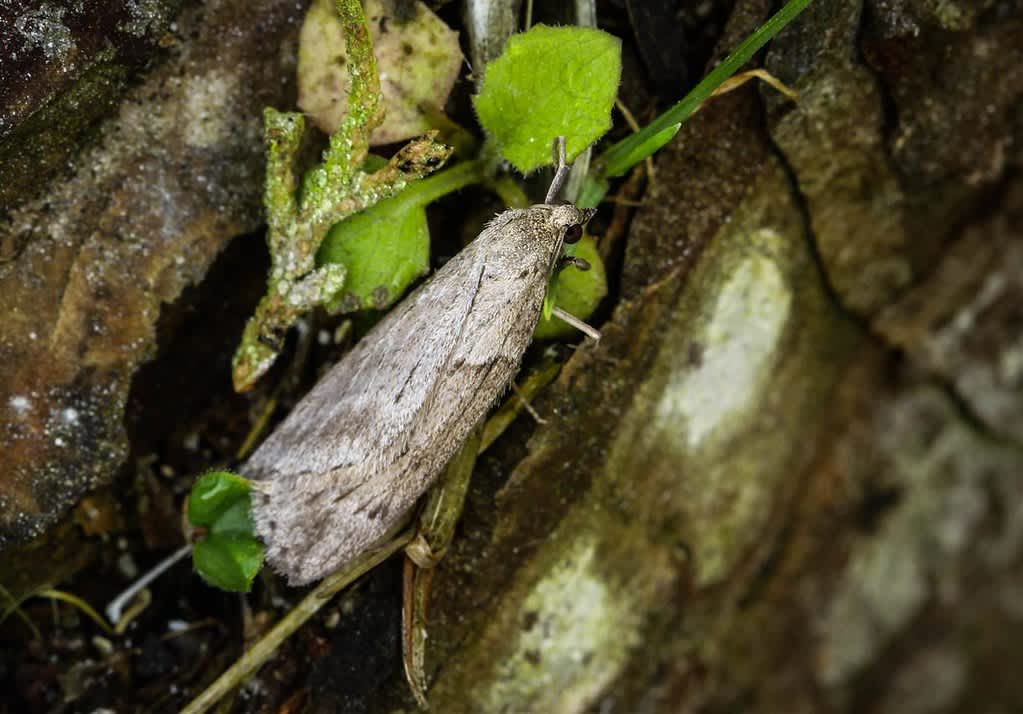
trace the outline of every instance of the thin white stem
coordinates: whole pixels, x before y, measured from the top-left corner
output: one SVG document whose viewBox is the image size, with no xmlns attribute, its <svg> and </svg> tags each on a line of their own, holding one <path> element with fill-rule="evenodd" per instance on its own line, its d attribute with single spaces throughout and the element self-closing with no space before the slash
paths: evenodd
<svg viewBox="0 0 1023 714">
<path fill-rule="evenodd" d="M 182 547 L 164 559 L 137 580 L 107 605 L 105 612 L 112 626 L 116 627 L 123 613 L 124 607 L 142 590 L 167 570 L 190 553 L 192 545 L 188 544 Z"/>
</svg>

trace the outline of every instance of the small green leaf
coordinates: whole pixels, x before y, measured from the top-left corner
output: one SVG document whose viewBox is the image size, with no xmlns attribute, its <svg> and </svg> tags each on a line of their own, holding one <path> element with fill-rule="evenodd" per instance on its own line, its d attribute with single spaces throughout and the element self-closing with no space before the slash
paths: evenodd
<svg viewBox="0 0 1023 714">
<path fill-rule="evenodd" d="M 330 311 L 351 312 L 365 308 L 384 309 L 397 301 L 415 280 L 426 273 L 429 267 L 429 232 L 425 209 L 421 204 L 398 195 L 351 216 L 332 227 L 317 252 L 317 264 L 338 263 L 345 265 L 348 271 L 342 292 L 331 299 L 327 306 Z"/>
<path fill-rule="evenodd" d="M 251 515 L 251 504 L 250 497 L 247 492 L 244 497 L 235 501 L 222 510 L 219 516 L 209 527 L 210 534 L 236 534 L 249 535 L 254 534 L 254 525 Z"/>
<path fill-rule="evenodd" d="M 218 521 L 228 512 L 237 507 L 239 503 L 247 510 L 249 506 L 249 491 L 252 485 L 245 479 L 228 471 L 214 471 L 201 476 L 193 486 L 187 500 L 187 512 L 190 523 L 212 530 L 217 527 Z"/>
<path fill-rule="evenodd" d="M 565 136 L 568 159 L 572 159 L 611 128 L 611 110 L 617 93 L 621 69 L 621 40 L 604 32 L 589 28 L 536 25 L 527 32 L 512 37 L 503 55 L 486 67 L 483 86 L 474 103 L 481 125 L 494 139 L 502 156 L 524 173 L 551 163 L 551 145 L 558 136 Z"/>
<path fill-rule="evenodd" d="M 187 499 L 187 512 L 190 523 L 205 529 L 206 536 L 193 545 L 193 562 L 198 573 L 210 584 L 228 591 L 247 591 L 263 561 L 263 546 L 255 537 L 251 513 L 250 483 L 238 475 L 224 471 L 215 471 L 204 475 L 195 483 Z"/>
<path fill-rule="evenodd" d="M 574 256 L 587 260 L 591 266 L 589 270 L 583 271 L 571 266 L 566 267 L 560 272 L 551 288 L 551 292 L 555 297 L 557 306 L 583 320 L 589 317 L 607 293 L 607 285 L 605 269 L 594 240 L 586 235 L 575 247 Z M 556 317 L 546 315 L 541 317 L 534 334 L 536 339 L 551 339 L 572 336 L 576 329 Z"/>
<path fill-rule="evenodd" d="M 193 545 L 193 562 L 196 570 L 202 578 L 215 587 L 232 592 L 245 592 L 250 589 L 252 581 L 262 565 L 264 553 L 262 544 L 252 536 L 222 534 L 209 536 Z"/>
</svg>

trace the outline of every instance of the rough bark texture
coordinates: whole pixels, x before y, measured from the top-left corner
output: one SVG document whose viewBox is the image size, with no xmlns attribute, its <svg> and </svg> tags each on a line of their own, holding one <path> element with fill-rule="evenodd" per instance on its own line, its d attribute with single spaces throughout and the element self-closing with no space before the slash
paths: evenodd
<svg viewBox="0 0 1023 714">
<path fill-rule="evenodd" d="M 1023 406 L 1022 184 L 1018 178 L 1023 37 L 1019 8 L 840 3 L 822 0 L 771 46 L 765 64 L 802 94 L 794 108 L 767 96 L 767 130 L 753 89 L 720 100 L 695 119 L 657 160 L 658 197 L 638 213 L 628 240 L 620 301 L 598 345 L 577 351 L 542 409 L 552 420 L 538 429 L 491 507 L 467 515 L 467 536 L 437 577 L 431 645 L 437 668 L 430 700 L 439 711 L 531 711 L 996 712 L 1023 708 L 1023 689 L 1012 674 L 1019 661 L 1023 480 L 1019 411 Z M 752 4 L 741 4 L 731 22 L 729 36 L 741 36 L 761 18 Z"/>
<path fill-rule="evenodd" d="M 112 72 L 108 57 L 88 55 L 87 47 L 115 42 L 119 25 L 94 8 L 92 33 L 79 38 L 64 23 L 74 17 L 46 2 L 22 9 L 2 31 L 8 94 L 19 99 L 0 119 L 19 128 L 6 135 L 0 156 L 6 176 L 1 233 L 0 291 L 4 308 L 0 314 L 0 429 L 5 466 L 0 477 L 0 549 L 40 534 L 90 489 L 109 482 L 128 453 L 123 424 L 126 399 L 136 369 L 153 355 L 160 308 L 204 276 L 214 257 L 232 236 L 259 228 L 262 187 L 261 107 L 282 101 L 294 48 L 278 53 L 301 14 L 292 4 L 270 0 L 256 3 L 226 0 L 183 12 L 166 40 L 171 54 L 122 99 L 117 113 L 95 131 L 99 137 L 75 156 L 73 137 L 83 132 L 111 98 L 108 84 L 93 85 L 92 75 Z M 64 61 L 66 72 L 85 64 L 84 76 L 71 86 L 43 81 L 30 84 L 36 95 L 50 92 L 44 101 L 19 90 L 17 67 L 34 60 L 41 67 Z M 65 37 L 62 54 L 52 56 L 25 38 L 40 13 L 50 19 L 41 29 L 44 38 Z M 43 114 L 72 112 L 57 144 L 47 132 L 26 139 L 23 128 L 34 120 L 57 132 Z M 34 153 L 64 159 L 69 168 L 46 186 L 47 161 L 31 172 Z M 13 109 L 43 105 L 27 118 Z M 80 117 L 68 101 L 87 107 Z M 153 21 L 169 27 L 166 16 Z"/>
<path fill-rule="evenodd" d="M 578 348 L 555 385 L 534 404 L 548 421 L 534 429 L 524 420 L 479 461 L 460 535 L 435 576 L 427 661 L 434 712 L 864 712 L 922 714 L 1023 711 L 1023 568 L 1023 11 L 1018 2 L 961 3 L 819 0 L 766 50 L 762 63 L 801 93 L 795 106 L 751 85 L 714 102 L 691 121 L 656 159 L 658 192 L 638 211 L 626 242 L 617 301 L 599 343 Z M 238 710 L 389 711 L 412 704 L 398 664 L 398 599 L 393 562 L 330 607 L 257 676 Z M 17 259 L 70 276 L 98 235 L 117 236 L 132 230 L 113 202 L 89 217 L 105 227 L 47 243 L 27 241 Z M 721 56 L 769 15 L 767 2 L 739 2 L 718 48 Z M 214 219 L 192 244 L 210 246 L 252 222 L 236 210 Z M 46 312 L 24 318 L 18 334 L 77 334 L 33 325 L 70 326 L 55 297 Z M 180 273 L 174 281 L 132 281 L 151 309 L 180 290 Z M 134 366 L 145 352 L 147 330 L 139 326 L 126 361 Z M 193 691 L 224 667 L 225 654 L 186 683 Z M 19 369 L 44 370 L 34 351 L 17 352 Z M 63 209 L 45 224 L 50 232 L 72 220 Z M 206 251 L 187 275 L 196 280 L 209 260 Z M 76 372 L 92 362 L 60 352 Z M 167 246 L 168 265 L 185 254 L 182 246 Z M 236 205 L 253 206 L 258 183 Z M 215 72 L 256 72 L 219 64 Z M 182 194 L 210 196 L 191 183 Z M 122 387 L 132 368 L 117 367 Z"/>
</svg>

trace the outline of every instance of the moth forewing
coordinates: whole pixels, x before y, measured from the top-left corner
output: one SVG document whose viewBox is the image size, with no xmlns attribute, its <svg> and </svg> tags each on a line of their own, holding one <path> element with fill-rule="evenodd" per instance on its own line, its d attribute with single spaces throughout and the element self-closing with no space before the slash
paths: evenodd
<svg viewBox="0 0 1023 714">
<path fill-rule="evenodd" d="M 312 582 L 343 566 L 390 535 L 403 524 L 409 512 L 513 379 L 540 315 L 548 280 L 561 257 L 566 231 L 587 221 L 593 212 L 568 205 L 539 205 L 523 210 L 509 210 L 495 217 L 475 240 L 389 314 L 311 390 L 246 463 L 243 473 L 266 484 L 254 493 L 253 511 L 256 529 L 267 545 L 267 561 L 296 585 Z"/>
</svg>

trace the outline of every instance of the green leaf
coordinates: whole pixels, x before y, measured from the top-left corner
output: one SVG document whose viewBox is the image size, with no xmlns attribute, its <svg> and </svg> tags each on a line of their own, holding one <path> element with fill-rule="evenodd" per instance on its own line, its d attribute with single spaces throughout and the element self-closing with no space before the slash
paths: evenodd
<svg viewBox="0 0 1023 714">
<path fill-rule="evenodd" d="M 351 312 L 365 308 L 384 309 L 397 301 L 415 280 L 426 273 L 429 267 L 429 247 L 430 239 L 425 209 L 420 203 L 398 194 L 352 216 L 332 227 L 318 250 L 316 264 L 337 263 L 345 265 L 348 270 L 342 292 L 331 299 L 327 306 L 330 311 Z"/>
<path fill-rule="evenodd" d="M 481 125 L 493 137 L 502 156 L 524 173 L 551 163 L 551 145 L 558 136 L 565 136 L 568 159 L 572 159 L 611 128 L 611 111 L 617 92 L 621 70 L 621 41 L 605 32 L 589 28 L 536 25 L 527 32 L 512 37 L 503 55 L 487 66 L 482 88 L 474 103 Z"/>
<path fill-rule="evenodd" d="M 204 475 L 194 484 L 187 500 L 188 519 L 193 525 L 205 528 L 207 535 L 193 546 L 193 562 L 198 573 L 210 584 L 228 591 L 247 591 L 263 563 L 263 546 L 255 537 L 251 513 L 250 483 L 238 475 L 224 471 L 214 471 Z"/>
<path fill-rule="evenodd" d="M 557 306 L 584 321 L 590 316 L 607 293 L 607 285 L 605 269 L 594 240 L 590 236 L 585 236 L 575 247 L 574 256 L 587 260 L 591 266 L 588 272 L 569 266 L 560 272 L 551 288 L 551 292 L 555 298 Z M 576 333 L 575 329 L 556 317 L 542 316 L 534 333 L 536 339 L 549 339 L 569 337 Z"/>
<path fill-rule="evenodd" d="M 236 522 L 237 516 L 231 512 L 240 505 L 246 510 L 249 508 L 249 492 L 252 485 L 245 479 L 228 471 L 212 471 L 200 477 L 193 486 L 187 500 L 187 514 L 191 524 L 213 530 L 218 527 L 218 522 L 228 514 L 229 522 Z"/>
<path fill-rule="evenodd" d="M 213 586 L 232 592 L 248 592 L 252 582 L 262 565 L 264 553 L 263 545 L 252 536 L 224 534 L 211 535 L 195 544 L 192 551 L 194 567 L 201 577 Z"/>
<path fill-rule="evenodd" d="M 250 496 L 246 492 L 244 498 L 240 498 L 223 509 L 219 516 L 209 527 L 209 533 L 214 534 L 234 534 L 251 535 L 255 532 L 251 514 L 251 505 Z"/>
</svg>

